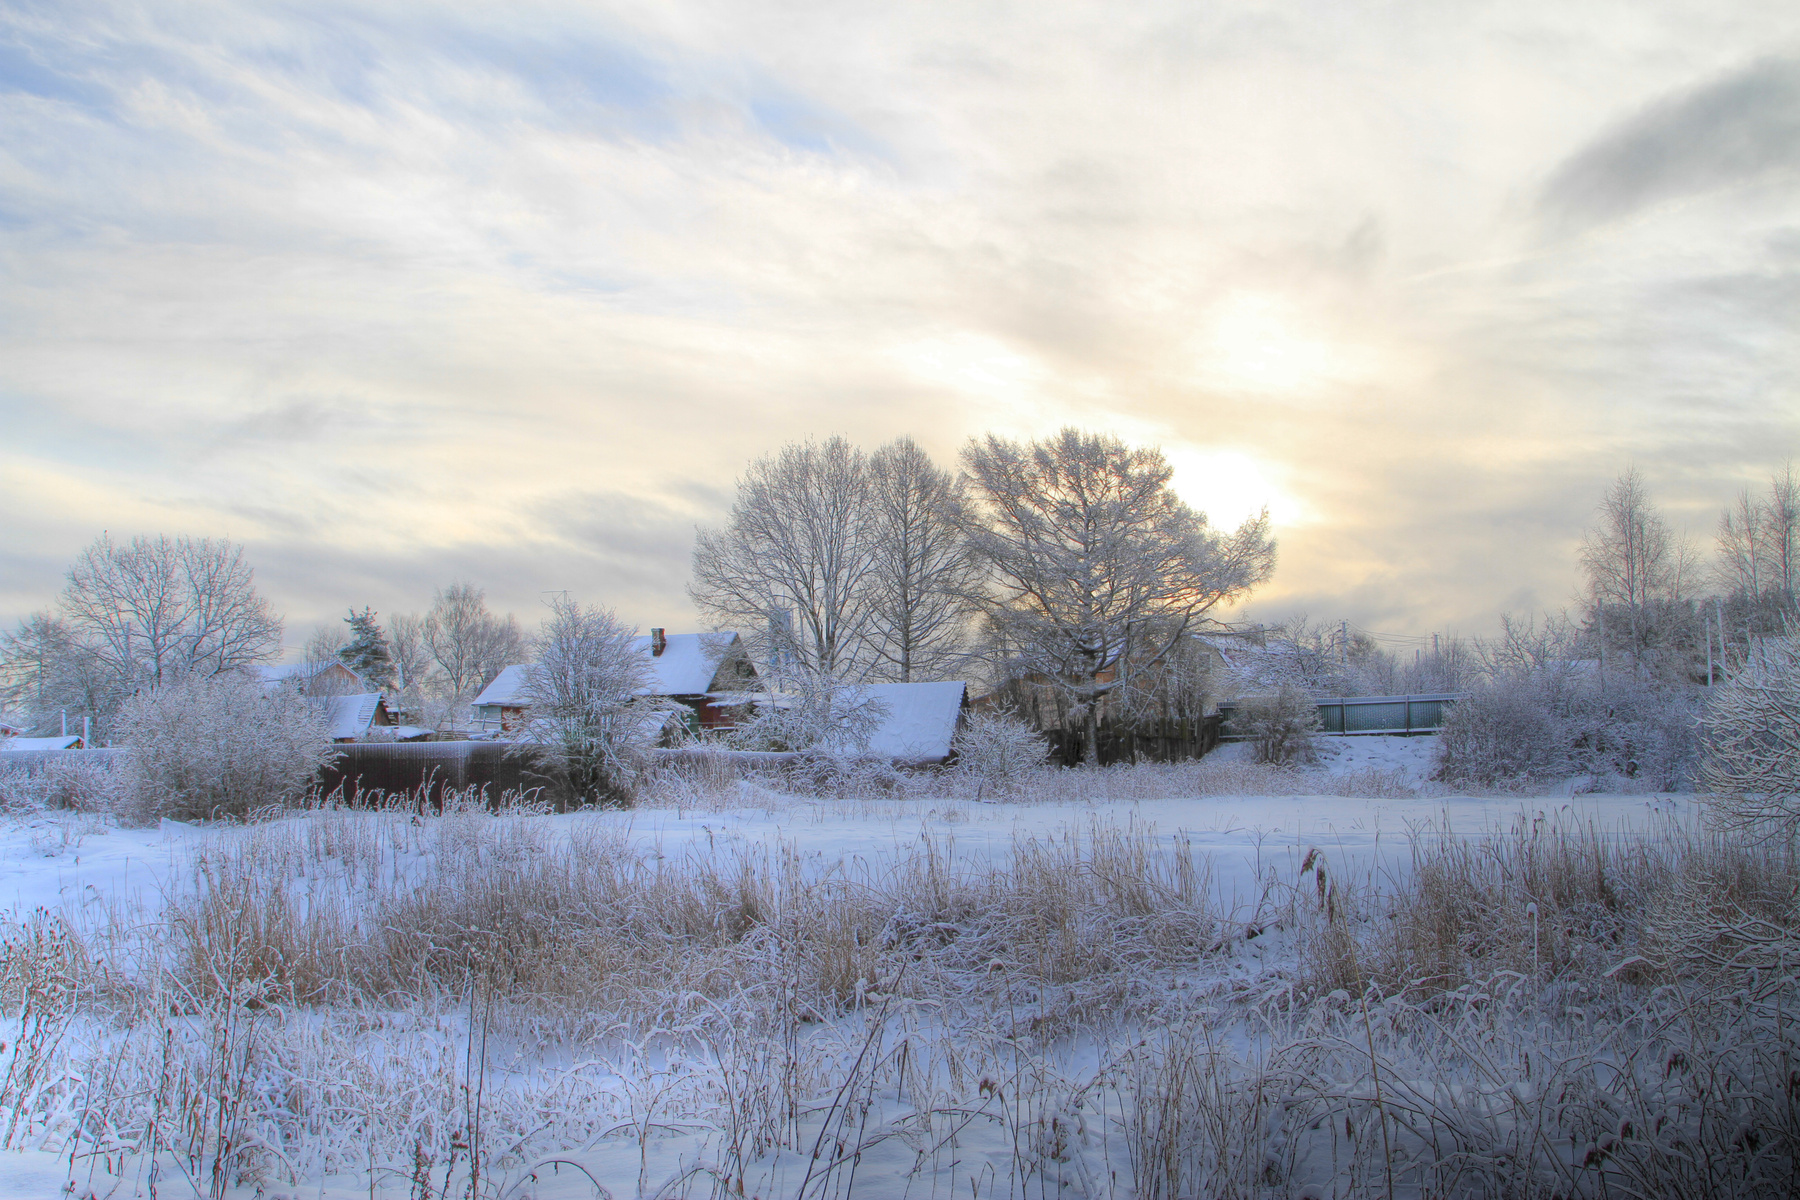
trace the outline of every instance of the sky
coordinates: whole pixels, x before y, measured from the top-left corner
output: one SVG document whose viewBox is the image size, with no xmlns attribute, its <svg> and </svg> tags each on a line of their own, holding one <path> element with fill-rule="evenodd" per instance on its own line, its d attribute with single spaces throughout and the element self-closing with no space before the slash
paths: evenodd
<svg viewBox="0 0 1800 1200">
<path fill-rule="evenodd" d="M 686 586 L 694 527 L 722 522 L 744 465 L 788 442 L 841 434 L 868 448 L 910 434 L 947 467 L 973 434 L 1043 437 L 1070 423 L 1164 449 L 1182 497 L 1227 527 L 1266 505 L 1282 547 L 1276 576 L 1242 611 L 1268 621 L 1300 613 L 1399 634 L 1490 632 L 1501 613 L 1571 605 L 1579 587 L 1575 550 L 1607 482 L 1634 464 L 1672 523 L 1708 552 L 1719 509 L 1800 450 L 1800 5 L 1773 3 L 1032 3 L 124 4 L 0 2 L 0 622 L 52 604 L 70 559 L 102 531 L 226 536 L 243 544 L 294 645 L 348 607 L 423 611 L 437 586 L 466 578 L 532 626 L 550 590 L 605 604 L 639 626 L 694 627 Z"/>
</svg>

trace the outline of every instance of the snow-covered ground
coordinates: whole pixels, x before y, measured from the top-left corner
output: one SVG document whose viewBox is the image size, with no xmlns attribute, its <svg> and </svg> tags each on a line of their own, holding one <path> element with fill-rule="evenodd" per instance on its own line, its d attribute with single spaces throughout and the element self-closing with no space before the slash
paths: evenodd
<svg viewBox="0 0 1800 1200">
<path fill-rule="evenodd" d="M 1553 800 L 1457 796 L 1363 799 L 1326 796 L 1177 796 L 1140 800 L 985 803 L 954 799 L 815 800 L 740 784 L 733 804 L 507 818 L 529 824 L 529 843 L 540 855 L 604 845 L 672 871 L 776 851 L 809 880 L 873 881 L 928 847 L 948 871 L 1007 870 L 1023 845 L 1128 831 L 1158 852 L 1205 865 L 1215 911 L 1247 919 L 1275 879 L 1297 884 L 1309 850 L 1325 854 L 1338 880 L 1404 869 L 1409 835 L 1426 828 L 1472 836 L 1542 816 L 1600 828 L 1617 837 L 1690 814 L 1690 798 L 1598 795 Z M 1063 1033 L 1026 1048 L 1007 1023 L 936 1014 L 930 1004 L 870 999 L 862 1008 L 784 1035 L 805 1048 L 807 1079 L 818 1086 L 775 1145 L 736 1159 L 745 1195 L 982 1196 L 994 1193 L 1086 1196 L 1131 1195 L 1119 1095 L 1129 1049 L 1159 1032 L 1106 1020 L 1104 1000 Z M 528 1125 L 537 1105 L 539 1128 L 519 1131 L 530 1150 L 495 1156 L 484 1196 L 714 1195 L 716 1177 L 695 1170 L 719 1162 L 747 1101 L 731 1099 L 753 1063 L 676 1029 L 580 1038 L 514 1032 L 477 1056 L 473 1000 L 449 997 L 438 1007 L 362 1013 L 353 1023 L 286 1013 L 281 1053 L 270 1050 L 259 1086 L 325 1096 L 353 1114 L 357 1096 L 333 1093 L 330 1081 L 271 1082 L 331 1059 L 331 1038 L 374 1037 L 390 1076 L 412 1054 L 423 1079 L 472 1080 L 471 1055 L 494 1060 L 483 1086 L 515 1097 L 508 1119 Z M 0 832 L 0 915 L 16 929 L 39 907 L 86 931 L 154 921 L 195 887 L 197 865 L 272 836 L 271 827 L 209 829 L 167 822 L 150 829 L 120 829 L 92 817 L 43 813 Z M 0 1198 L 76 1195 L 177 1196 L 211 1187 L 203 1174 L 182 1174 L 171 1150 L 155 1163 L 120 1146 L 96 1157 L 68 1140 L 68 1116 L 0 1158 Z M 337 1164 L 331 1176 L 272 1157 L 260 1184 L 232 1187 L 230 1196 L 356 1197 L 421 1195 L 420 1171 L 388 1157 L 350 1169 L 342 1146 L 304 1160 Z M 1415 786 L 1429 773 L 1430 738 L 1322 738 L 1322 772 L 1395 772 Z M 384 814 L 335 814 L 340 842 L 356 822 L 388 823 L 376 872 L 423 885 L 436 860 L 425 847 L 433 823 L 489 817 L 413 818 L 413 835 Z M 1235 950 L 1167 978 L 1161 986 L 1203 989 L 1224 976 L 1253 977 L 1262 949 L 1242 939 Z M 66 1034 L 74 1057 L 93 1071 L 124 1035 L 77 1021 Z M 897 1045 L 925 1045 L 939 1101 L 923 1116 Z M 436 1187 L 469 1182 L 439 1158 Z M 301 846 L 316 816 L 286 818 Z M 741 1032 L 762 1018 L 749 1008 L 725 1024 Z M 852 1146 L 855 1160 L 831 1165 L 832 1146 Z M 960 1054 L 978 1077 L 961 1079 Z"/>
</svg>

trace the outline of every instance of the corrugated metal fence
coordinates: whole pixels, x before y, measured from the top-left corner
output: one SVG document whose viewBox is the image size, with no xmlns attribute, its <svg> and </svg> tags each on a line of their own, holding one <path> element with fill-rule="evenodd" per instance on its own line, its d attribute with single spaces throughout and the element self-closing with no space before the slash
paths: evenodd
<svg viewBox="0 0 1800 1200">
<path fill-rule="evenodd" d="M 1435 733 L 1441 729 L 1450 708 L 1467 693 L 1364 697 L 1322 698 L 1317 701 L 1321 732 L 1337 734 L 1408 734 Z M 1220 704 L 1219 712 L 1226 718 L 1226 739 L 1231 739 L 1229 720 L 1237 705 L 1233 703 Z"/>
</svg>

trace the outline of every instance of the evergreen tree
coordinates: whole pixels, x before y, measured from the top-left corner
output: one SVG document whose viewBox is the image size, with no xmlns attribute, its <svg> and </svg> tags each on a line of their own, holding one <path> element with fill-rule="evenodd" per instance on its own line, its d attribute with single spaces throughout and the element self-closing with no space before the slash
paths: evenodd
<svg viewBox="0 0 1800 1200">
<path fill-rule="evenodd" d="M 366 605 L 361 615 L 351 610 L 345 620 L 351 626 L 350 641 L 338 653 L 341 661 L 358 675 L 381 688 L 390 689 L 394 686 L 394 664 L 385 633 L 375 619 L 376 615 Z"/>
</svg>

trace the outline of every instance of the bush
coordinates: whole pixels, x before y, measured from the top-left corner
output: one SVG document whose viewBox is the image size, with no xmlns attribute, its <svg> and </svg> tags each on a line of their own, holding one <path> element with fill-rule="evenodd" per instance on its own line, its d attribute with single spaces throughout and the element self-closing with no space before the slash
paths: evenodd
<svg viewBox="0 0 1800 1200">
<path fill-rule="evenodd" d="M 1275 696 L 1241 700 L 1230 721 L 1230 733 L 1251 740 L 1255 746 L 1257 763 L 1281 765 L 1296 762 L 1311 762 L 1315 757 L 1311 735 L 1319 729 L 1317 704 L 1308 693 L 1296 687 L 1283 687 Z"/>
<path fill-rule="evenodd" d="M 335 754 L 319 704 L 286 688 L 266 688 L 258 681 L 234 673 L 210 677 L 186 676 L 130 698 L 121 710 L 118 727 L 122 741 L 133 749 L 133 806 L 143 818 L 198 819 L 245 815 L 264 807 L 289 805 L 302 800 L 313 786 L 317 773 Z"/>
<path fill-rule="evenodd" d="M 1631 784 L 1659 790 L 1684 790 L 1692 786 L 1697 763 L 1696 689 L 1618 673 L 1578 679 L 1558 671 L 1532 671 L 1500 676 L 1455 705 L 1447 717 L 1438 745 L 1435 778 L 1461 786 L 1534 788 L 1584 774 L 1596 790 Z"/>
<path fill-rule="evenodd" d="M 976 712 L 970 714 L 953 739 L 952 746 L 956 773 L 979 782 L 981 789 L 1016 789 L 1047 761 L 1049 746 L 1039 732 L 1026 721 L 1009 712 Z"/>
<path fill-rule="evenodd" d="M 1711 814 L 1726 824 L 1745 829 L 1770 829 L 1790 835 L 1800 830 L 1800 652 L 1784 640 L 1767 647 L 1713 697 L 1703 722 L 1704 757 L 1700 773 L 1702 783 L 1712 795 Z"/>
</svg>

